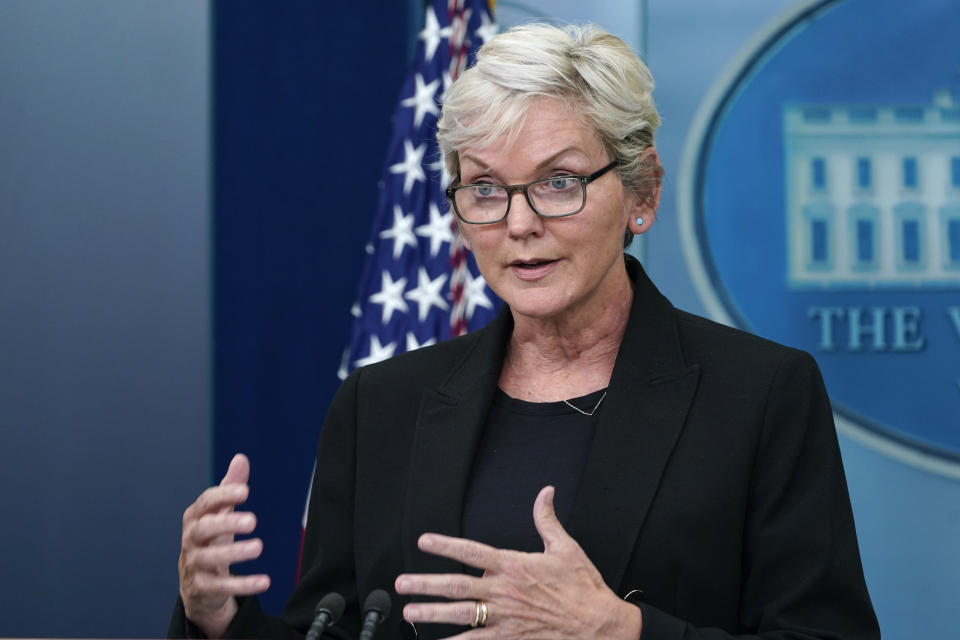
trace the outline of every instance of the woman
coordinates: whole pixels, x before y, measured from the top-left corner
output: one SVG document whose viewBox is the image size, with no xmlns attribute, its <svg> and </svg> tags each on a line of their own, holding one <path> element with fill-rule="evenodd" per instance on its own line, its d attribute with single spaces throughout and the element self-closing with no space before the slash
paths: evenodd
<svg viewBox="0 0 960 640">
<path fill-rule="evenodd" d="M 221 486 L 210 489 L 186 511 L 180 569 L 183 609 L 175 618 L 171 634 L 200 630 L 208 635 L 285 636 L 306 630 L 318 598 L 333 590 L 347 597 L 342 638 L 357 635 L 360 602 L 373 588 L 392 587 L 403 608 L 381 633 L 392 638 L 409 623 L 424 637 L 503 638 L 879 638 L 877 624 L 865 587 L 830 408 L 817 368 L 810 356 L 675 310 L 623 249 L 633 235 L 647 232 L 656 217 L 661 172 L 652 137 L 659 120 L 651 98 L 652 76 L 623 42 L 595 28 L 527 25 L 493 38 L 448 92 L 437 134 L 453 184 L 448 192 L 463 237 L 486 280 L 508 306 L 490 326 L 476 333 L 358 370 L 346 380 L 330 408 L 319 445 L 301 579 L 280 621 L 263 615 L 251 595 L 268 587 L 267 576 L 228 576 L 228 564 L 258 556 L 259 541 L 233 542 L 233 535 L 253 531 L 253 516 L 228 511 L 246 498 L 247 460 L 235 458 Z"/>
</svg>

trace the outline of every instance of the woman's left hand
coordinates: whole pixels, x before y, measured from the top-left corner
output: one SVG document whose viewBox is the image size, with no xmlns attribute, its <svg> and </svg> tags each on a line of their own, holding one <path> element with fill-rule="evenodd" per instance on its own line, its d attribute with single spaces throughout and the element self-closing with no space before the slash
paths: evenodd
<svg viewBox="0 0 960 640">
<path fill-rule="evenodd" d="M 599 572 L 578 544 L 563 528 L 555 514 L 553 504 L 554 488 L 549 486 L 541 490 L 534 503 L 533 515 L 536 528 L 544 544 L 544 553 L 526 553 L 495 548 L 475 541 L 429 533 L 419 537 L 418 546 L 422 551 L 446 557 L 483 570 L 483 578 L 459 574 L 403 574 L 396 579 L 396 593 L 446 597 L 453 602 L 406 604 L 403 613 L 405 619 L 415 623 L 449 623 L 468 626 L 474 624 L 481 612 L 479 603 L 485 603 L 487 608 L 486 624 L 455 636 L 457 640 L 476 640 L 500 638 L 620 638 L 638 640 L 642 627 L 642 616 L 639 608 L 620 599 L 604 582 Z"/>
</svg>

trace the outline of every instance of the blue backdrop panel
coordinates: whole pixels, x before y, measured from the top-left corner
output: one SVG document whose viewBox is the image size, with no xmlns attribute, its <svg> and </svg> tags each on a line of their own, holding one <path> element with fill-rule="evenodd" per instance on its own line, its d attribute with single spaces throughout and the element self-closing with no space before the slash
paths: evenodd
<svg viewBox="0 0 960 640">
<path fill-rule="evenodd" d="M 0 637 L 159 637 L 165 632 L 177 586 L 176 561 L 180 544 L 180 514 L 209 474 L 209 438 L 208 119 L 208 5 L 196 1 L 104 0 L 3 0 L 0 4 L 0 488 L 0 548 L 4 549 L 0 586 Z"/>
<path fill-rule="evenodd" d="M 262 558 L 237 570 L 270 573 L 274 586 L 261 599 L 268 612 L 279 612 L 294 583 L 302 513 L 319 429 L 338 382 L 336 372 L 348 335 L 350 315 L 377 197 L 377 186 L 392 125 L 389 118 L 397 100 L 422 9 L 419 2 L 379 3 L 375 12 L 367 4 L 300 1 L 277 3 L 232 0 L 213 4 L 214 118 L 214 479 L 218 482 L 234 452 L 243 451 L 252 459 L 250 508 L 259 516 L 257 533 L 266 543 Z"/>
</svg>

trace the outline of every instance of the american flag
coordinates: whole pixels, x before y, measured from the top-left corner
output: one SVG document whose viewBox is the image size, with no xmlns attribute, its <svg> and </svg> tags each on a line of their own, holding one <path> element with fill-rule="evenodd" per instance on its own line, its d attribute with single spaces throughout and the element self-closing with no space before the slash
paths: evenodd
<svg viewBox="0 0 960 640">
<path fill-rule="evenodd" d="M 432 0 L 426 7 L 425 25 L 418 37 L 416 63 L 403 88 L 381 185 L 381 192 L 357 300 L 351 311 L 355 318 L 349 345 L 344 354 L 338 374 L 343 379 L 352 370 L 483 326 L 494 316 L 500 303 L 486 285 L 473 260 L 459 241 L 452 213 L 443 192 L 450 182 L 442 168 L 435 136 L 440 103 L 448 86 L 474 59 L 476 48 L 497 32 L 486 0 Z"/>
<path fill-rule="evenodd" d="M 453 214 L 443 192 L 450 183 L 442 167 L 435 136 L 440 103 L 451 82 L 474 60 L 476 49 L 498 31 L 487 0 L 432 0 L 427 4 L 424 29 L 419 32 L 415 65 L 402 88 L 371 237 L 366 247 L 368 257 L 361 278 L 358 298 L 351 311 L 355 319 L 349 344 L 345 351 L 337 374 L 342 380 L 354 369 L 482 327 L 493 318 L 502 302 L 489 290 L 474 261 L 459 241 Z M 306 528 L 307 512 L 305 508 L 301 527 Z"/>
</svg>

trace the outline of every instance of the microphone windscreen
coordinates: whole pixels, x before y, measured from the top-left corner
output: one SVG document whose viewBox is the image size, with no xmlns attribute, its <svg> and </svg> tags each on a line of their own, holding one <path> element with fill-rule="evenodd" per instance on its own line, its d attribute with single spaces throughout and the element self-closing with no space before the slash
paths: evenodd
<svg viewBox="0 0 960 640">
<path fill-rule="evenodd" d="M 346 604 L 344 598 L 338 593 L 333 592 L 326 595 L 318 602 L 315 612 L 318 616 L 322 611 L 326 611 L 330 617 L 329 625 L 336 623 L 343 614 Z"/>
<path fill-rule="evenodd" d="M 391 600 L 389 594 L 385 591 L 381 589 L 376 589 L 368 595 L 364 603 L 364 614 L 371 611 L 375 611 L 379 613 L 382 619 L 387 618 L 390 612 L 391 606 Z"/>
</svg>

